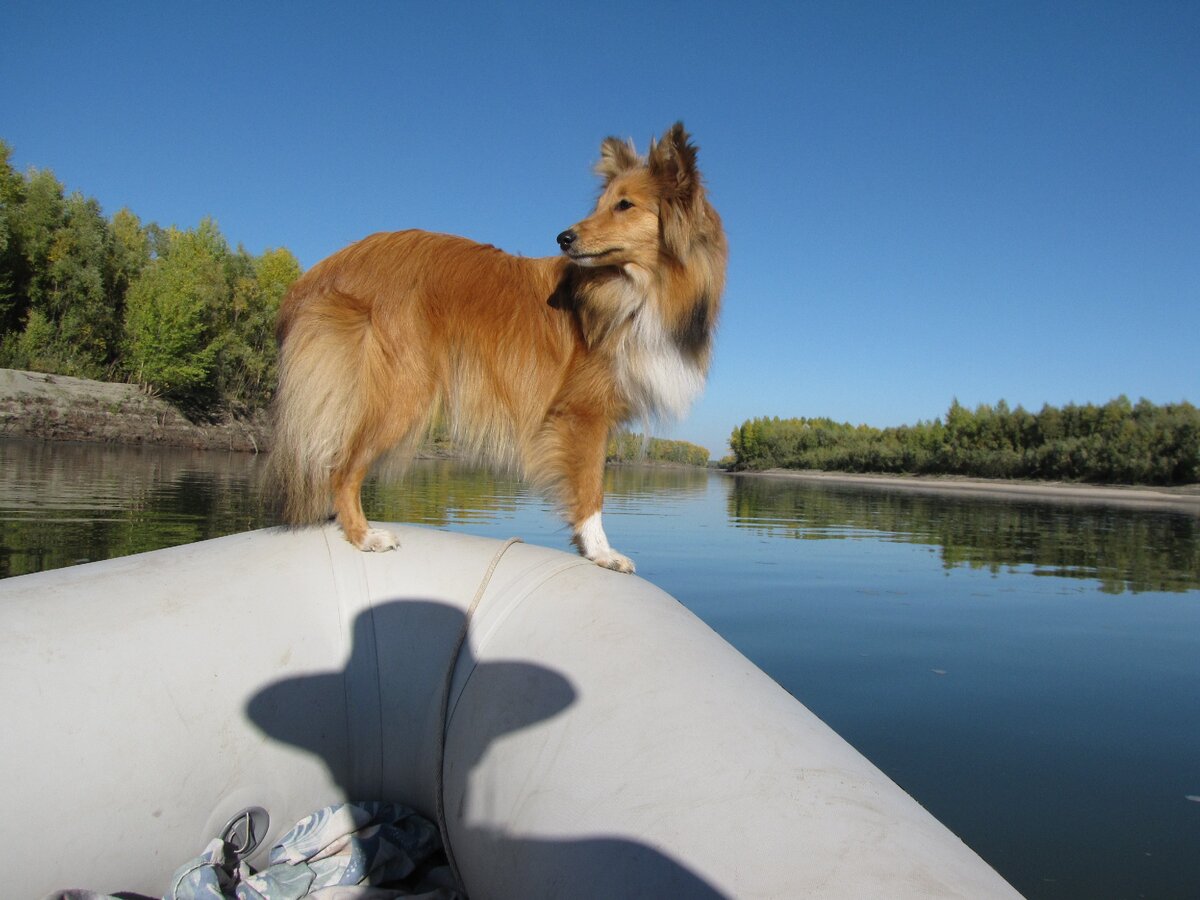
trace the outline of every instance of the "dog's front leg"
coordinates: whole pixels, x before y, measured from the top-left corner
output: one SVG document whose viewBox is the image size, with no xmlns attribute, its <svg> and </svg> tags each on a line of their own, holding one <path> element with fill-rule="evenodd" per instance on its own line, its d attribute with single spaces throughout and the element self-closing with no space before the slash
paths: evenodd
<svg viewBox="0 0 1200 900">
<path fill-rule="evenodd" d="M 609 543 L 602 524 L 601 514 L 606 447 L 611 421 L 594 411 L 594 402 L 563 402 L 552 409 L 535 445 L 533 454 L 525 460 L 525 471 L 533 475 L 559 502 L 573 530 L 572 541 L 583 556 L 601 566 L 623 573 L 633 573 L 635 568 L 631 560 L 613 549 Z"/>
<path fill-rule="evenodd" d="M 568 513 L 573 530 L 573 541 L 583 556 L 603 567 L 624 573 L 634 573 L 634 563 L 626 556 L 614 550 L 609 543 L 603 527 L 601 513 L 606 449 L 608 433 L 605 423 L 586 416 L 575 419 L 572 428 L 575 446 L 585 450 L 577 455 L 570 456 L 566 476 L 568 491 Z"/>
<path fill-rule="evenodd" d="M 623 573 L 632 573 L 636 570 L 633 562 L 627 557 L 616 551 L 610 546 L 602 524 L 601 513 L 598 508 L 580 521 L 572 522 L 574 533 L 573 541 L 585 557 L 601 566 Z"/>
</svg>

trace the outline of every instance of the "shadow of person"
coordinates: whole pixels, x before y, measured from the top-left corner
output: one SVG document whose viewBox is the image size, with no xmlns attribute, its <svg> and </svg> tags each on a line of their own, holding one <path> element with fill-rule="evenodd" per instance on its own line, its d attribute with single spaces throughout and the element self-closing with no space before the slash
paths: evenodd
<svg viewBox="0 0 1200 900">
<path fill-rule="evenodd" d="M 402 803 L 435 821 L 437 781 L 444 762 L 437 755 L 443 680 L 463 623 L 463 612 L 444 603 L 420 598 L 383 602 L 356 616 L 346 668 L 284 679 L 262 687 L 247 703 L 246 714 L 265 735 L 313 754 L 322 760 L 344 801 L 381 800 Z M 454 755 L 455 765 L 447 768 L 446 796 L 459 798 L 453 810 L 447 806 L 448 828 L 468 892 L 477 897 L 647 897 L 714 898 L 723 896 L 691 871 L 649 845 L 619 836 L 560 840 L 472 822 L 472 791 L 487 790 L 472 784 L 471 774 L 496 740 L 517 735 L 567 713 L 578 695 L 564 675 L 530 661 L 475 661 L 468 640 L 460 650 L 449 706 L 453 732 L 447 739 L 446 756 Z M 453 722 L 458 698 L 473 693 L 469 708 L 477 712 L 469 722 Z M 528 782 L 537 774 L 529 770 L 503 773 L 506 779 Z M 570 822 L 573 810 L 564 808 L 559 819 Z M 589 746 L 568 751 L 587 757 Z"/>
</svg>

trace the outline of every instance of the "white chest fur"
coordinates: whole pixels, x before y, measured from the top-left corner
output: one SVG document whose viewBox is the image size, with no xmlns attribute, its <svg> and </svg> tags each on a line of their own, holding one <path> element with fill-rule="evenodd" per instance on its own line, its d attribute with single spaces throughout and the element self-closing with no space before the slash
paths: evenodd
<svg viewBox="0 0 1200 900">
<path fill-rule="evenodd" d="M 648 303 L 638 311 L 617 355 L 617 372 L 619 382 L 636 418 L 678 419 L 685 415 L 704 386 L 705 376 L 701 368 L 684 354 L 653 308 Z"/>
</svg>

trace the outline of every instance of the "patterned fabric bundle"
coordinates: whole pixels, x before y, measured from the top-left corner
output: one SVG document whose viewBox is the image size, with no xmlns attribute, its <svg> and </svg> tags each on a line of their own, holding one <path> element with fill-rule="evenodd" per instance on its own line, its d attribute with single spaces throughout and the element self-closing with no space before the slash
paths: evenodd
<svg viewBox="0 0 1200 900">
<path fill-rule="evenodd" d="M 467 900 L 456 888 L 446 861 L 437 827 L 404 805 L 381 802 L 357 802 L 325 807 L 302 820 L 271 849 L 268 866 L 255 874 L 222 839 L 214 839 L 200 856 L 179 867 L 163 900 L 392 900 L 399 897 L 420 900 Z M 84 891 L 66 891 L 51 896 L 60 900 L 104 900 L 105 895 Z"/>
</svg>

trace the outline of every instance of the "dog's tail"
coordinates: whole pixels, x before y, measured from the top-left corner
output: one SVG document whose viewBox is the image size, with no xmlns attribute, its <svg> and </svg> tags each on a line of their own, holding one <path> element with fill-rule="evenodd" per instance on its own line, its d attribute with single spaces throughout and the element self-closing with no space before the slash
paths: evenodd
<svg viewBox="0 0 1200 900">
<path fill-rule="evenodd" d="M 352 456 L 370 416 L 368 387 L 375 383 L 369 370 L 379 352 L 370 330 L 369 311 L 363 303 L 345 295 L 301 296 L 304 284 L 299 282 L 286 302 L 277 328 L 280 341 L 279 381 L 273 405 L 273 438 L 268 475 L 269 489 L 281 518 L 290 525 L 312 524 L 328 518 L 332 510 L 331 475 L 353 461 Z"/>
</svg>

